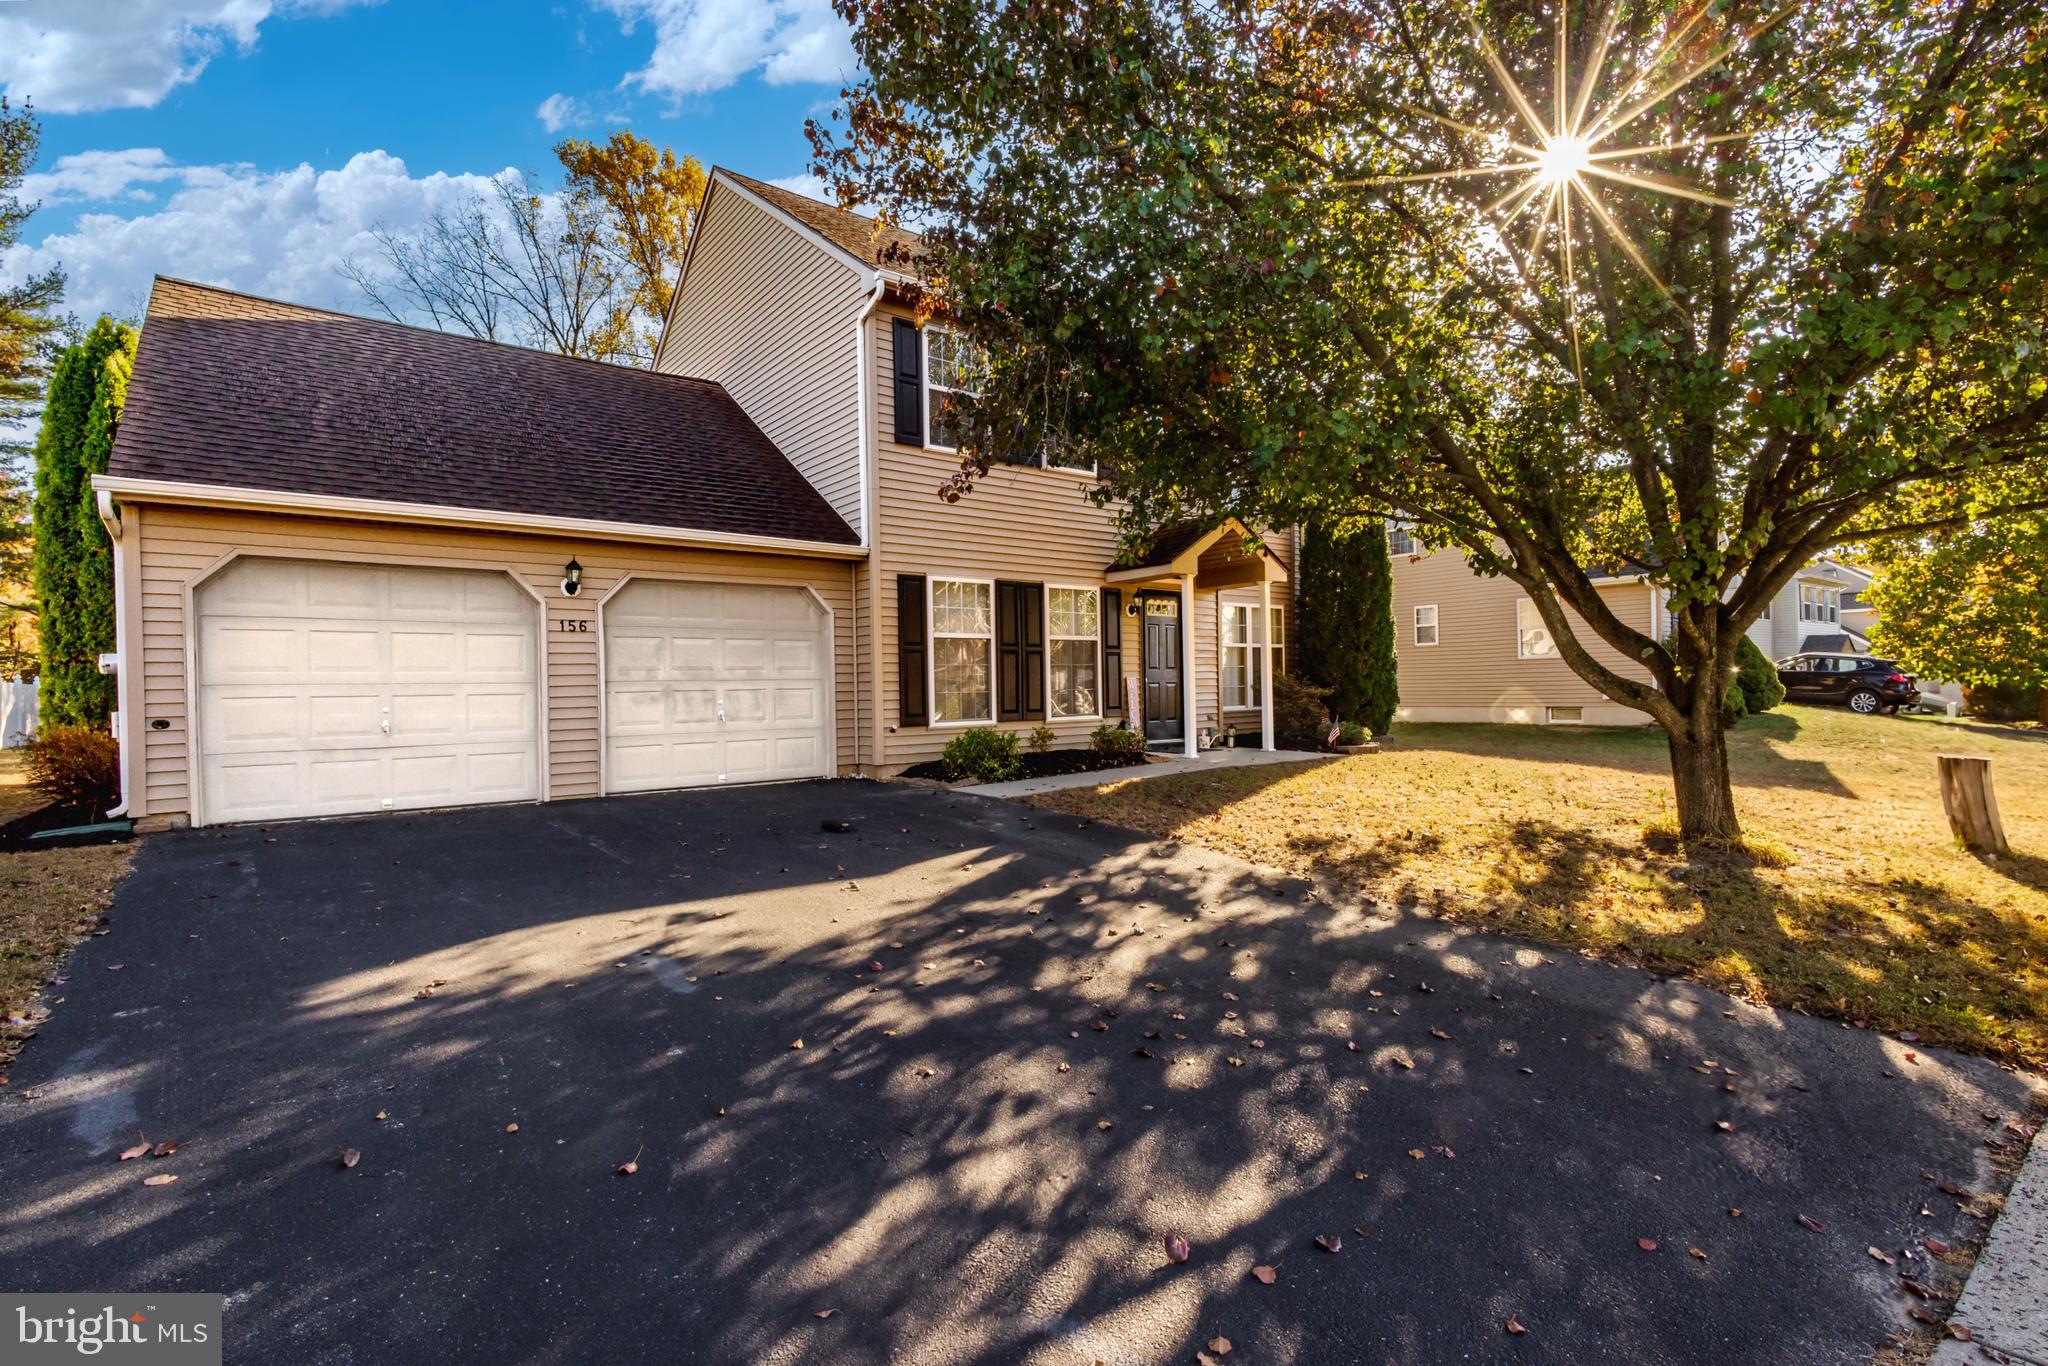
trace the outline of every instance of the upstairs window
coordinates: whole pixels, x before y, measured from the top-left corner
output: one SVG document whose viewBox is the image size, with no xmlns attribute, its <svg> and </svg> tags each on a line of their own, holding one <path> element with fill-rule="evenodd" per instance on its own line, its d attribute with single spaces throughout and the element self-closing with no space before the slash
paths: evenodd
<svg viewBox="0 0 2048 1366">
<path fill-rule="evenodd" d="M 1390 555 L 1414 555 L 1415 545 L 1409 526 L 1396 520 L 1388 525 L 1388 543 Z"/>
<path fill-rule="evenodd" d="M 944 327 L 928 326 L 923 329 L 926 355 L 926 445 L 934 449 L 952 451 L 959 449 L 963 425 L 954 409 L 956 396 L 970 399 L 978 395 L 985 362 L 978 349 L 957 333 Z"/>
</svg>

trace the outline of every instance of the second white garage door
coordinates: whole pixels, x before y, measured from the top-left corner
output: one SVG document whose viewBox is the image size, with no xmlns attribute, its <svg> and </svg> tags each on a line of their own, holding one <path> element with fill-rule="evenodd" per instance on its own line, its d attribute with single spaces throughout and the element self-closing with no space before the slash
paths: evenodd
<svg viewBox="0 0 2048 1366">
<path fill-rule="evenodd" d="M 798 588 L 640 580 L 628 583 L 604 604 L 606 789 L 623 792 L 824 776 L 829 772 L 827 699 L 831 654 L 824 610 L 810 593 Z"/>
</svg>

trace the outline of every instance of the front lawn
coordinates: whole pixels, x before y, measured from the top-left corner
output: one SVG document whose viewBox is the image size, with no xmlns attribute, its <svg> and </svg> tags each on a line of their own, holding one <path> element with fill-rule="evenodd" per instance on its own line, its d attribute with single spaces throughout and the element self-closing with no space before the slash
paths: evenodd
<svg viewBox="0 0 2048 1366">
<path fill-rule="evenodd" d="M 15 1050 L 35 1024 L 34 997 L 75 943 L 95 927 L 113 886 L 127 866 L 132 848 L 124 844 L 30 851 L 0 850 L 0 1081 L 4 1081 Z M 0 823 L 21 817 L 37 809 L 43 801 L 22 784 L 20 749 L 0 751 Z"/>
<path fill-rule="evenodd" d="M 1345 890 L 1697 979 L 1742 997 L 1800 1008 L 2038 1067 L 2048 1062 L 2048 733 L 1962 721 L 1857 716 L 1832 708 L 1792 707 L 1746 721 L 1731 734 L 1731 766 L 1746 832 L 1765 857 L 1688 859 L 1672 847 L 1672 795 L 1662 737 L 1649 729 L 1407 725 L 1387 751 L 1312 765 L 1224 769 L 1043 795 L 1035 803 L 1207 846 L 1257 862 L 1326 878 Z M 1939 752 L 1987 753 L 2014 858 L 1981 860 L 1956 847 L 1941 809 L 1934 756 Z"/>
</svg>

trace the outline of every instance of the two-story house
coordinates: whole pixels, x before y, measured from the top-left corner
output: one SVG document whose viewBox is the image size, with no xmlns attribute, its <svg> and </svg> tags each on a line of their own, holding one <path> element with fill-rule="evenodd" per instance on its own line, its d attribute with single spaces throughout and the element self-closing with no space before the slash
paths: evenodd
<svg viewBox="0 0 2048 1366">
<path fill-rule="evenodd" d="M 960 460 L 947 427 L 947 396 L 971 380 L 954 334 L 917 316 L 916 237 L 722 169 L 711 175 L 653 371 L 627 369 L 158 279 L 109 471 L 94 482 L 116 560 L 119 717 L 126 813 L 151 824 L 244 821 L 894 771 L 934 756 L 963 728 L 1051 729 L 1058 745 L 1078 744 L 1104 722 L 1133 724 L 1159 744 L 1191 752 L 1205 733 L 1249 734 L 1271 747 L 1272 671 L 1284 667 L 1291 536 L 1252 537 L 1238 524 L 1164 528 L 1144 553 L 1120 557 L 1115 507 L 1097 503 L 1092 469 L 1002 465 L 955 504 L 938 495 Z"/>
<path fill-rule="evenodd" d="M 1479 577 L 1459 550 L 1428 551 L 1399 525 L 1390 528 L 1400 705 L 1397 720 L 1555 724 L 1640 724 L 1646 715 L 1608 699 L 1568 667 L 1526 593 L 1509 579 Z M 1856 594 L 1870 578 L 1853 567 L 1822 558 L 1803 568 L 1776 596 L 1746 634 L 1774 661 L 1805 652 L 1864 653 L 1868 642 L 1852 622 Z M 1671 628 L 1664 594 L 1639 567 L 1624 567 L 1594 579 L 1597 590 L 1617 618 L 1658 639 Z M 1625 676 L 1649 681 L 1648 671 L 1580 624 L 1576 636 L 1598 660 Z"/>
</svg>

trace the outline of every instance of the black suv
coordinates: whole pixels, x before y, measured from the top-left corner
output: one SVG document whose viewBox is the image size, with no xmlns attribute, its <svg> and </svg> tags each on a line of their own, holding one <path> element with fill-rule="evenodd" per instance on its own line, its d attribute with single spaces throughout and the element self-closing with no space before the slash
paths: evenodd
<svg viewBox="0 0 2048 1366">
<path fill-rule="evenodd" d="M 1777 672 L 1789 700 L 1840 702 L 1859 713 L 1893 712 L 1916 705 L 1921 695 L 1913 678 L 1903 673 L 1894 662 L 1865 656 L 1829 653 L 1808 653 L 1778 661 Z"/>
</svg>

